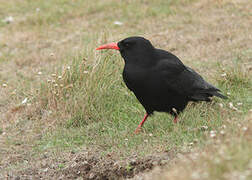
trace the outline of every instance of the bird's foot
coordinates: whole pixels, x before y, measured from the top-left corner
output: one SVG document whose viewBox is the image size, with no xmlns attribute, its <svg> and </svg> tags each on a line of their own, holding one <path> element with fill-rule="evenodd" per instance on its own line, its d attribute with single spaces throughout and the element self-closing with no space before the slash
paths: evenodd
<svg viewBox="0 0 252 180">
<path fill-rule="evenodd" d="M 134 134 L 138 134 L 141 130 L 141 127 L 139 125 L 134 132 Z"/>
</svg>

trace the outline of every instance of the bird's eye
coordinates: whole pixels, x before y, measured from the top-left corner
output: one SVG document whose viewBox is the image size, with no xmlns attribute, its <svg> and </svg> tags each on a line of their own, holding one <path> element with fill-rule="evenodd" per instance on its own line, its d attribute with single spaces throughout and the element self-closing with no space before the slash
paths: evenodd
<svg viewBox="0 0 252 180">
<path fill-rule="evenodd" d="M 123 45 L 128 48 L 129 46 L 130 48 L 130 43 L 127 43 L 127 42 Z"/>
</svg>

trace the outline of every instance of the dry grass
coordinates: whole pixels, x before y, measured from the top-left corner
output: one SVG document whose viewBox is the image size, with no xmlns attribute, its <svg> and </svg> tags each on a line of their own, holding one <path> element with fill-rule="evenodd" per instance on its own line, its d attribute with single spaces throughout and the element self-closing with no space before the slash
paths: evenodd
<svg viewBox="0 0 252 180">
<path fill-rule="evenodd" d="M 161 169 L 162 168 L 157 168 L 152 171 L 148 173 L 137 176 L 133 179 L 146 179 L 144 180 L 153 179 L 167 179 L 174 180 L 172 179 L 180 180 L 187 179 L 194 180 L 201 179 L 199 180 L 210 179 L 208 180 L 215 179 L 231 180 L 242 179 L 251 179 L 252 177 L 251 169 L 252 163 L 252 145 L 251 141 L 252 133 L 252 113 L 250 113 L 244 120 L 236 122 L 237 128 L 234 130 L 227 126 L 220 128 L 215 139 L 214 137 L 205 148 L 194 148 L 191 153 L 183 155 L 184 154 L 179 154 L 176 159 L 172 160 L 168 167 Z"/>
<path fill-rule="evenodd" d="M 14 22 L 9 24 L 0 24 L 1 33 L 0 52 L 0 136 L 1 150 L 0 166 L 12 171 L 16 171 L 26 166 L 25 158 L 29 160 L 29 165 L 32 166 L 32 161 L 38 157 L 39 152 L 48 152 L 52 153 L 49 159 L 53 162 L 55 155 L 62 157 L 66 151 L 65 146 L 71 149 L 81 150 L 84 145 L 100 150 L 105 154 L 113 149 L 119 154 L 127 155 L 146 149 L 146 154 L 169 149 L 181 149 L 185 143 L 190 143 L 195 137 L 205 139 L 204 132 L 188 133 L 186 129 L 206 125 L 214 129 L 220 127 L 231 117 L 237 120 L 240 115 L 229 108 L 228 102 L 224 103 L 224 108 L 220 109 L 216 104 L 206 105 L 190 106 L 181 118 L 188 120 L 178 128 L 166 123 L 168 116 L 158 115 L 148 123 L 142 137 L 128 137 L 129 132 L 133 130 L 143 112 L 142 108 L 122 84 L 120 75 L 123 64 L 119 57 L 111 52 L 100 54 L 94 51 L 96 46 L 106 42 L 115 41 L 131 35 L 142 35 L 151 40 L 155 46 L 171 51 L 213 83 L 218 83 L 223 90 L 231 92 L 230 99 L 235 105 L 239 102 L 243 103 L 241 116 L 245 115 L 251 107 L 251 98 L 247 97 L 249 93 L 251 84 L 251 59 L 252 55 L 251 44 L 251 13 L 252 5 L 248 0 L 244 1 L 235 0 L 229 1 L 175 1 L 165 9 L 157 4 L 162 2 L 166 5 L 164 1 L 137 2 L 133 1 L 117 2 L 113 0 L 98 3 L 77 1 L 75 3 L 58 0 L 51 4 L 44 1 L 35 2 L 13 0 L 0 2 L 0 19 L 11 14 L 14 18 Z M 124 24 L 118 27 L 112 23 L 116 20 L 121 20 Z M 123 142 L 126 137 L 131 142 L 126 146 Z M 28 97 L 28 102 L 22 105 L 22 101 Z M 224 78 L 220 75 L 224 73 L 228 73 Z M 149 137 L 149 133 L 153 133 L 155 137 Z M 211 155 L 215 149 L 206 153 Z M 149 143 L 143 143 L 147 138 Z M 233 123 L 231 129 L 236 127 Z M 40 6 L 40 11 L 35 11 Z M 187 173 L 191 171 L 190 166 Z M 119 139 L 120 143 L 115 141 Z"/>
</svg>

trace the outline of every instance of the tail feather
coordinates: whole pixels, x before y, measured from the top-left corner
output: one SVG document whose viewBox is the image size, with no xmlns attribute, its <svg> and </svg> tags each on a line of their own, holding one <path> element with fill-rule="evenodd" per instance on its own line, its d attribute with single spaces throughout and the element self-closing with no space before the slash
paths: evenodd
<svg viewBox="0 0 252 180">
<path fill-rule="evenodd" d="M 221 94 L 220 91 L 216 90 L 218 91 L 214 90 L 216 91 L 208 91 L 198 92 L 191 96 L 190 95 L 190 100 L 195 101 L 210 101 L 210 97 L 215 96 L 219 97 L 220 98 L 227 99 L 227 97 Z"/>
</svg>

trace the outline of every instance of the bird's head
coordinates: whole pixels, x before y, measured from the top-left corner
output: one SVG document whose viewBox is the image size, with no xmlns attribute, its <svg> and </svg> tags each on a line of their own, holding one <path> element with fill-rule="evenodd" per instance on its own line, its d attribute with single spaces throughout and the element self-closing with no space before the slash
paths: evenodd
<svg viewBox="0 0 252 180">
<path fill-rule="evenodd" d="M 154 54 L 154 48 L 149 40 L 146 39 L 142 37 L 134 36 L 136 37 L 129 37 L 120 41 L 117 43 L 110 43 L 105 45 L 99 46 L 101 47 L 96 48 L 96 50 L 107 49 L 112 49 L 119 50 L 121 54 L 121 55 L 125 61 L 125 63 L 131 63 L 131 62 L 136 64 L 137 63 L 144 64 L 148 62 L 149 59 L 151 62 L 152 57 Z"/>
</svg>

